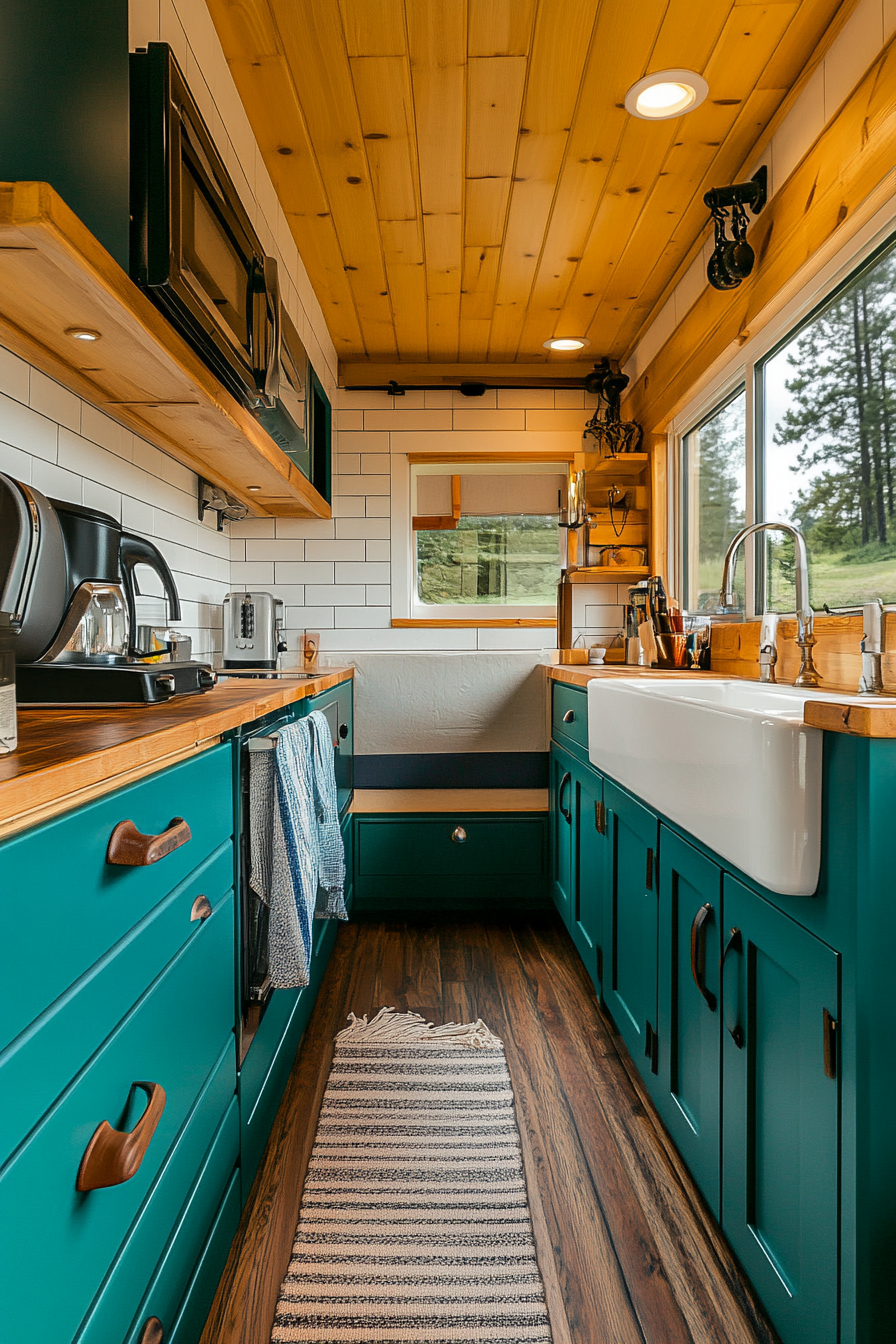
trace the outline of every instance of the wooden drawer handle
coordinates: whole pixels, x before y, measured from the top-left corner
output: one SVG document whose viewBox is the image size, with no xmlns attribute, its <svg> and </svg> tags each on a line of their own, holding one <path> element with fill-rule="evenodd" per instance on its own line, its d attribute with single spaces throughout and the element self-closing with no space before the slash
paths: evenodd
<svg viewBox="0 0 896 1344">
<path fill-rule="evenodd" d="M 138 1338 L 137 1344 L 163 1344 L 164 1336 L 164 1332 L 161 1321 L 156 1317 L 150 1317 L 145 1322 Z"/>
<path fill-rule="evenodd" d="M 206 896 L 200 895 L 195 900 L 191 908 L 190 922 L 200 921 L 201 922 L 208 918 L 212 913 L 212 905 Z"/>
<path fill-rule="evenodd" d="M 575 711 L 569 708 L 563 716 L 562 721 L 564 723 L 571 723 L 575 721 Z"/>
<path fill-rule="evenodd" d="M 139 832 L 133 822 L 129 820 L 118 823 L 111 834 L 106 859 L 107 863 L 128 866 L 146 866 L 154 863 L 188 842 L 191 838 L 190 826 L 183 818 L 174 817 L 164 832 L 157 835 L 146 835 Z"/>
<path fill-rule="evenodd" d="M 166 1093 L 161 1085 L 149 1082 L 137 1082 L 132 1085 L 147 1093 L 148 1106 L 132 1131 L 116 1131 L 107 1121 L 103 1121 L 94 1133 L 85 1151 L 78 1170 L 76 1189 L 81 1192 L 114 1186 L 125 1182 L 134 1176 L 139 1169 L 166 1104 Z"/>
</svg>

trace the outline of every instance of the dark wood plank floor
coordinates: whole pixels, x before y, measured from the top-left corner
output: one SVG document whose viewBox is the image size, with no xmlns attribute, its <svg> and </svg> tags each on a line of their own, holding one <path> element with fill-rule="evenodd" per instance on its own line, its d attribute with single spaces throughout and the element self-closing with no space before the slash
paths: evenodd
<svg viewBox="0 0 896 1344">
<path fill-rule="evenodd" d="M 612 1025 L 603 1014 L 567 933 L 554 918 L 528 924 L 356 922 L 343 926 L 203 1335 L 202 1344 L 268 1344 L 278 1290 L 290 1253 L 306 1166 L 332 1053 L 332 1039 L 350 1011 L 371 1014 L 384 1005 L 419 1011 L 433 1022 L 483 1020 L 503 1039 L 517 1102 L 535 1234 L 556 1344 L 774 1344 L 775 1336 L 657 1118 Z"/>
</svg>

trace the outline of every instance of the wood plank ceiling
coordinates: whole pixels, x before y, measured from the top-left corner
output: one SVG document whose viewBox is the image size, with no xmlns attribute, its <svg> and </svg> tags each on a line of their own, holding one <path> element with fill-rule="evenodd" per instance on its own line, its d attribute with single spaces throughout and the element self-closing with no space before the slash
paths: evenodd
<svg viewBox="0 0 896 1344">
<path fill-rule="evenodd" d="M 542 342 L 554 335 L 587 335 L 589 356 L 625 357 L 707 227 L 703 191 L 734 178 L 839 12 L 853 7 L 849 0 L 466 0 L 208 0 L 209 8 L 270 174 L 322 308 L 345 372 L 358 382 L 358 364 L 557 364 L 582 357 L 547 355 Z M 624 112 L 624 93 L 643 74 L 674 67 L 694 69 L 709 81 L 709 98 L 697 111 L 677 119 L 648 123 Z"/>
</svg>

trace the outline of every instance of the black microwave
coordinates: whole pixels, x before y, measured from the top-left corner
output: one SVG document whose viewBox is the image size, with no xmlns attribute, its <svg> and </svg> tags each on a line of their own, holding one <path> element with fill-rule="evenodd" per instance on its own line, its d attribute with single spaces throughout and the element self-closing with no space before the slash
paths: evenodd
<svg viewBox="0 0 896 1344">
<path fill-rule="evenodd" d="M 131 54 L 131 212 L 130 273 L 223 384 L 253 414 L 280 447 L 329 501 L 329 411 L 314 413 L 320 398 L 304 346 L 281 301 L 276 261 L 266 255 L 168 44 L 151 42 L 146 50 Z"/>
</svg>

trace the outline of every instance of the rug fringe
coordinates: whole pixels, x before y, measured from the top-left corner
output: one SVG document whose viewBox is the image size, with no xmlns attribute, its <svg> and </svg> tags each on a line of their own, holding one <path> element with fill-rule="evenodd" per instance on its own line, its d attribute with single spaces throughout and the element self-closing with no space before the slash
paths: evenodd
<svg viewBox="0 0 896 1344">
<path fill-rule="evenodd" d="M 502 1048 L 502 1041 L 479 1019 L 473 1023 L 462 1024 L 448 1023 L 438 1027 L 426 1022 L 421 1014 L 412 1012 L 396 1013 L 395 1007 L 383 1007 L 369 1022 L 367 1014 L 360 1018 L 352 1012 L 348 1016 L 349 1026 L 340 1031 L 335 1038 L 336 1045 L 391 1042 L 405 1044 L 434 1041 L 477 1048 Z"/>
</svg>

